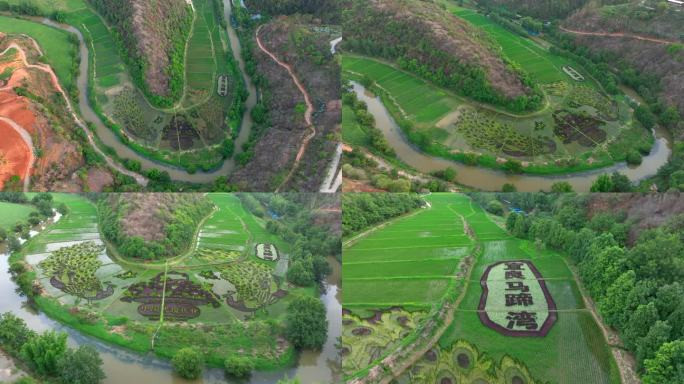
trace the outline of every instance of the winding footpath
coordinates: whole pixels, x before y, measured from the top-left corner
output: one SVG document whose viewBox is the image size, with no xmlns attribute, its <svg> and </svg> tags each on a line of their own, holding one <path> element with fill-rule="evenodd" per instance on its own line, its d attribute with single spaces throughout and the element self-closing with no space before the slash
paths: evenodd
<svg viewBox="0 0 684 384">
<path fill-rule="evenodd" d="M 255 35 L 258 47 L 280 66 L 286 69 L 295 84 L 303 95 L 304 97 L 307 108 L 305 112 L 304 118 L 310 132 L 304 139 L 296 156 L 293 166 L 288 175 L 275 192 L 279 192 L 280 188 L 288 182 L 298 167 L 301 160 L 306 151 L 309 143 L 316 135 L 316 129 L 312 122 L 313 106 L 309 94 L 294 72 L 291 66 L 281 61 L 271 52 L 263 44 L 259 36 L 260 31 L 264 25 L 260 25 L 257 29 Z"/>
<path fill-rule="evenodd" d="M 564 32 L 578 35 L 589 36 L 609 37 L 628 38 L 657 43 L 660 44 L 674 44 L 679 43 L 678 41 L 648 37 L 639 35 L 619 32 L 596 32 L 582 31 L 571 29 L 566 28 L 561 26 L 559 29 Z"/>
<path fill-rule="evenodd" d="M 92 132 L 88 128 L 84 122 L 78 117 L 73 108 L 71 102 L 62 88 L 56 75 L 50 66 L 41 64 L 29 64 L 27 60 L 25 50 L 15 43 L 11 43 L 0 55 L 4 54 L 10 49 L 15 48 L 21 60 L 26 68 L 35 69 L 45 72 L 50 76 L 52 84 L 62 96 L 66 103 L 67 110 L 77 124 L 84 132 L 90 144 L 98 154 L 102 156 L 110 167 L 123 174 L 134 178 L 139 185 L 146 186 L 148 182 L 147 178 L 124 168 L 114 161 L 97 146 Z M 33 38 L 30 38 L 37 47 L 38 45 Z"/>
</svg>

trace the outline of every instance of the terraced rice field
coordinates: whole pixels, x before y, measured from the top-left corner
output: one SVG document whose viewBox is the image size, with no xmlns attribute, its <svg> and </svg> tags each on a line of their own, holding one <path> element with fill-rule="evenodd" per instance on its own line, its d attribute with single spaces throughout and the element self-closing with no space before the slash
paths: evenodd
<svg viewBox="0 0 684 384">
<path fill-rule="evenodd" d="M 225 68 L 225 65 L 220 67 L 218 58 L 222 57 L 223 49 L 221 45 L 221 40 L 219 28 L 213 6 L 209 0 L 201 0 L 193 2 L 197 11 L 196 18 L 191 38 L 188 43 L 187 52 L 186 70 L 187 86 L 195 90 L 202 90 L 213 93 L 216 86 L 216 78 L 217 68 Z M 225 60 L 220 60 L 221 64 L 225 64 Z"/>
<path fill-rule="evenodd" d="M 399 219 L 376 231 L 343 251 L 345 281 L 343 350 L 345 375 L 350 375 L 367 369 L 368 365 L 405 344 L 412 332 L 427 316 L 426 311 L 416 311 L 414 306 L 431 302 L 433 290 L 452 272 L 449 262 L 455 267 L 462 256 L 444 256 L 455 250 L 472 249 L 473 244 L 463 239 L 463 226 L 450 219 L 463 216 L 479 247 L 462 301 L 458 303 L 454 319 L 437 344 L 399 379 L 403 383 L 446 382 L 441 380 L 446 377 L 453 382 L 479 382 L 477 378 L 488 378 L 487 382 L 514 382 L 511 377 L 518 376 L 528 383 L 531 377 L 540 382 L 569 383 L 620 383 L 616 364 L 598 325 L 585 307 L 576 282 L 562 255 L 545 249 L 537 249 L 532 242 L 512 237 L 488 214 L 466 196 L 454 194 L 432 194 L 426 198 L 433 206 L 414 215 Z M 529 260 L 539 272 L 556 308 L 550 309 L 557 317 L 546 335 L 510 336 L 485 325 L 478 315 L 483 288 L 480 280 L 489 265 L 508 260 Z M 503 305 L 495 295 L 504 293 L 499 282 L 491 278 L 486 281 L 489 289 L 486 311 L 491 318 L 510 315 L 511 309 Z M 468 354 L 468 359 L 456 359 L 460 353 Z M 387 309 L 388 305 L 393 307 L 381 313 L 368 309 Z M 360 302 L 363 297 L 372 298 L 372 303 Z"/>
<path fill-rule="evenodd" d="M 562 67 L 566 65 L 572 66 L 588 79 L 587 74 L 574 63 L 564 58 L 553 54 L 532 40 L 515 34 L 507 30 L 484 15 L 473 10 L 449 5 L 449 9 L 457 16 L 486 31 L 500 46 L 504 55 L 511 61 L 516 63 L 532 76 L 530 77 L 540 83 L 553 83 L 559 81 L 573 81 L 571 77 L 562 71 Z"/>
<path fill-rule="evenodd" d="M 344 55 L 342 62 L 343 70 L 368 76 L 384 89 L 389 92 L 396 102 L 410 118 L 418 123 L 428 125 L 434 125 L 440 118 L 456 108 L 460 104 L 459 100 L 452 96 L 442 89 L 438 88 L 415 76 L 397 69 L 389 65 L 373 59 Z"/>
<path fill-rule="evenodd" d="M 442 348 L 448 349 L 456 340 L 464 339 L 497 360 L 507 355 L 525 363 L 533 376 L 540 380 L 562 383 L 590 382 L 595 383 L 620 383 L 615 363 L 598 326 L 585 306 L 573 276 L 562 255 L 545 249 L 537 249 L 532 242 L 511 237 L 485 214 L 480 208 L 476 207 L 470 215 L 464 214 L 483 249 L 477 259 L 466 294 L 458 309 L 454 321 L 439 343 Z M 482 292 L 480 278 L 490 264 L 505 260 L 530 260 L 540 272 L 557 307 L 557 320 L 545 337 L 516 337 L 506 336 L 484 325 L 478 317 L 478 306 Z M 487 310 L 504 312 L 506 308 Z"/>
<path fill-rule="evenodd" d="M 344 307 L 348 310 L 386 309 L 395 306 L 410 306 L 414 308 L 428 308 L 441 299 L 450 285 L 454 283 L 454 275 L 461 259 L 467 255 L 473 244 L 464 231 L 463 221 L 453 209 L 457 207 L 468 206 L 468 200 L 465 196 L 455 195 L 432 195 L 425 198 L 433 205 L 409 216 L 397 220 L 388 225 L 369 234 L 344 250 L 343 263 L 343 271 L 345 282 L 345 292 Z"/>
</svg>

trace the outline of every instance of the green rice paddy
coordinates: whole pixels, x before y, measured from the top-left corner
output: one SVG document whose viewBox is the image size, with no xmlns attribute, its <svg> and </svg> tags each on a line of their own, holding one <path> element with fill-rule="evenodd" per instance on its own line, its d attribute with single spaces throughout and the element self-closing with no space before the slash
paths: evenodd
<svg viewBox="0 0 684 384">
<path fill-rule="evenodd" d="M 492 45 L 502 56 L 525 72 L 545 92 L 545 104 L 540 110 L 525 114 L 512 114 L 490 105 L 475 102 L 464 98 L 400 69 L 394 64 L 371 58 L 344 54 L 341 65 L 346 77 L 357 82 L 370 77 L 374 83 L 369 90 L 378 95 L 396 121 L 408 121 L 414 129 L 408 136 L 413 142 L 430 155 L 460 161 L 472 160 L 472 155 L 481 166 L 501 168 L 501 163 L 497 159 L 513 159 L 524 163 L 523 172 L 537 174 L 553 174 L 602 168 L 624 160 L 629 152 L 638 149 L 642 151 L 653 142 L 652 136 L 635 122 L 631 108 L 623 98 L 606 95 L 601 88 L 581 66 L 571 60 L 551 53 L 546 43 L 539 39 L 526 38 L 507 30 L 477 11 L 455 6 L 451 1 L 443 0 L 444 4 L 450 12 L 485 32 L 491 39 Z M 354 123 L 344 127 L 343 139 L 351 145 L 369 146 L 367 135 Z M 585 81 L 577 82 L 562 70 L 564 66 L 571 66 L 584 76 Z"/>
<path fill-rule="evenodd" d="M 524 364 L 532 377 L 542 382 L 575 383 L 579 382 L 617 384 L 620 380 L 616 364 L 598 325 L 585 305 L 574 277 L 563 256 L 546 249 L 537 249 L 532 242 L 512 237 L 481 208 L 461 194 L 432 194 L 424 198 L 433 206 L 393 222 L 344 249 L 343 262 L 345 285 L 344 307 L 347 311 L 343 345 L 350 345 L 348 354 L 353 359 L 345 367 L 345 374 L 350 375 L 360 370 L 384 352 L 383 345 L 389 345 L 390 341 L 375 342 L 385 337 L 407 338 L 408 331 L 398 332 L 389 314 L 434 302 L 440 290 L 446 289 L 446 282 L 463 279 L 446 279 L 455 271 L 462 256 L 446 256 L 449 245 L 469 249 L 478 243 L 480 251 L 476 256 L 464 295 L 456 310 L 455 318 L 439 341 L 435 354 L 449 353 L 466 343 L 485 353 L 495 362 L 501 362 L 501 368 L 514 361 Z M 557 320 L 545 337 L 518 337 L 506 336 L 484 325 L 478 316 L 478 306 L 482 292 L 480 278 L 488 266 L 500 260 L 531 260 L 540 272 L 557 307 Z M 442 375 L 452 369 L 452 374 L 463 374 L 457 367 L 427 359 L 427 355 L 399 382 L 418 383 L 423 378 Z M 463 228 L 459 215 L 463 216 L 474 236 L 476 243 L 470 244 L 461 238 Z M 383 312 L 382 321 L 359 319 L 387 307 L 396 307 L 390 312 Z M 431 236 L 441 236 L 442 242 L 433 240 Z M 491 312 L 506 311 L 489 306 Z M 371 331 L 361 332 L 362 327 Z M 395 338 L 392 345 L 399 343 Z M 410 320 L 412 316 L 402 315 Z"/>
<path fill-rule="evenodd" d="M 221 366 L 227 356 L 249 350 L 259 368 L 282 364 L 290 358 L 287 349 L 276 353 L 278 328 L 262 319 L 259 313 L 268 313 L 268 322 L 283 320 L 289 303 L 299 295 L 317 295 L 315 288 L 299 288 L 290 286 L 283 279 L 288 267 L 288 244 L 266 231 L 264 222 L 249 213 L 235 194 L 207 194 L 217 208 L 204 222 L 198 232 L 195 250 L 171 260 L 165 264 L 141 263 L 121 260 L 105 250 L 106 243 L 100 238 L 96 205 L 83 196 L 56 193 L 54 202 L 66 204 L 69 212 L 29 241 L 24 248 L 24 260 L 35 272 L 35 279 L 44 290 L 37 304 L 52 316 L 87 333 L 143 352 L 154 350 L 159 356 L 170 357 L 182 346 L 194 345 L 201 349 L 210 365 Z M 276 244 L 282 257 L 277 261 L 259 260 L 254 253 L 256 243 Z M 76 315 L 89 312 L 89 323 L 82 323 Z M 157 329 L 154 348 L 152 350 L 152 336 Z"/>
<path fill-rule="evenodd" d="M 343 265 L 343 272 L 345 284 L 345 308 L 351 310 L 368 308 L 385 309 L 394 306 L 410 305 L 414 307 L 428 308 L 433 304 L 439 302 L 452 284 L 461 259 L 467 255 L 472 246 L 472 242 L 465 233 L 462 220 L 451 208 L 466 205 L 469 201 L 463 196 L 432 195 L 426 198 L 432 205 L 432 209 L 424 209 L 415 214 L 405 217 L 369 234 L 344 250 Z"/>
</svg>

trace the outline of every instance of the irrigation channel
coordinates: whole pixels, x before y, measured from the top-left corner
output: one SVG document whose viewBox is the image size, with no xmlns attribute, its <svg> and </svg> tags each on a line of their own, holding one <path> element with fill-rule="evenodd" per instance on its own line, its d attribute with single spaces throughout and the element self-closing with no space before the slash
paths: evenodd
<svg viewBox="0 0 684 384">
<path fill-rule="evenodd" d="M 233 56 L 237 61 L 249 94 L 248 98 L 245 103 L 245 109 L 239 134 L 235 142 L 235 153 L 233 157 L 224 161 L 222 166 L 210 172 L 197 171 L 193 175 L 182 169 L 154 161 L 140 154 L 122 142 L 113 131 L 106 126 L 95 112 L 89 102 L 88 96 L 89 70 L 89 52 L 88 47 L 81 32 L 72 26 L 58 24 L 48 19 L 43 19 L 44 24 L 77 34 L 79 41 L 81 59 L 77 84 L 79 91 L 79 106 L 81 114 L 86 121 L 93 124 L 98 138 L 103 144 L 114 149 L 119 158 L 136 160 L 140 162 L 143 170 L 155 168 L 169 173 L 172 180 L 195 183 L 209 183 L 214 181 L 217 177 L 231 174 L 236 167 L 234 157 L 242 151 L 242 145 L 248 140 L 253 123 L 250 112 L 257 102 L 257 91 L 251 80 L 246 74 L 244 61 L 242 57 L 240 42 L 236 32 L 228 22 L 227 32 Z M 231 0 L 223 0 L 226 20 L 231 21 L 232 7 Z"/>
<path fill-rule="evenodd" d="M 139 383 L 162 384 L 216 384 L 220 383 L 247 384 L 272 384 L 285 377 L 298 377 L 302 383 L 330 383 L 338 380 L 340 362 L 336 347 L 337 338 L 341 336 L 341 292 L 340 288 L 341 278 L 341 264 L 331 256 L 329 262 L 333 271 L 329 276 L 325 284 L 326 292 L 320 297 L 326 307 L 329 326 L 327 341 L 321 351 L 305 351 L 300 354 L 297 365 L 290 368 L 267 372 L 254 372 L 248 380 L 231 380 L 226 378 L 223 369 L 206 369 L 202 378 L 194 381 L 185 380 L 173 374 L 169 361 L 159 359 L 152 355 L 141 355 L 107 344 L 96 339 L 82 334 L 52 319 L 28 305 L 26 298 L 19 293 L 18 287 L 11 278 L 8 260 L 9 256 L 4 249 L 0 249 L 0 313 L 11 312 L 24 320 L 31 329 L 40 332 L 52 330 L 69 334 L 68 342 L 71 347 L 87 344 L 97 348 L 103 361 L 103 369 L 107 377 L 102 384 L 122 384 Z M 10 367 L 14 365 L 4 354 L 0 352 L 0 382 L 14 378 Z M 30 236 L 34 236 L 40 232 L 33 230 Z"/>
<path fill-rule="evenodd" d="M 352 81 L 353 88 L 358 98 L 367 104 L 369 112 L 374 116 L 377 128 L 381 130 L 400 160 L 422 173 L 429 173 L 450 167 L 456 170 L 458 182 L 467 186 L 483 190 L 495 191 L 501 189 L 505 183 L 514 184 L 519 192 L 536 192 L 540 190 L 550 190 L 552 184 L 559 182 L 569 182 L 576 192 L 589 192 L 592 183 L 602 174 L 617 171 L 625 175 L 633 182 L 637 182 L 651 176 L 655 175 L 660 167 L 666 164 L 672 151 L 671 147 L 672 137 L 664 128 L 659 128 L 654 131 L 655 143 L 649 155 L 643 157 L 642 164 L 634 167 L 622 162 L 606 168 L 570 174 L 549 176 L 523 175 L 513 175 L 500 171 L 467 165 L 457 162 L 429 155 L 422 152 L 408 141 L 398 125 L 378 97 L 368 92 L 361 84 Z"/>
</svg>

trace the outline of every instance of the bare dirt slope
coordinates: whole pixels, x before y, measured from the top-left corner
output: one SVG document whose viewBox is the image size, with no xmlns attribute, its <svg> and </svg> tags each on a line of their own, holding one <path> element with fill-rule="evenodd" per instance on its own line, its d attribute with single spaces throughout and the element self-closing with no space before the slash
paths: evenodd
<svg viewBox="0 0 684 384">
<path fill-rule="evenodd" d="M 32 190 L 81 191 L 83 186 L 76 172 L 84 166 L 84 159 L 79 141 L 73 137 L 79 129 L 71 118 L 63 102 L 57 95 L 59 94 L 49 74 L 37 65 L 26 63 L 37 63 L 41 55 L 33 41 L 25 37 L 0 35 L 0 52 L 6 52 L 0 63 L 0 73 L 11 70 L 11 74 L 7 79 L 0 81 L 0 117 L 4 119 L 5 129 L 14 128 L 15 134 L 28 136 L 28 140 L 24 139 L 24 149 L 28 149 L 28 142 L 34 147 L 29 152 L 36 155 L 30 171 L 25 171 L 17 174 L 24 180 L 29 172 L 32 177 Z M 25 164 L 18 168 L 27 169 Z M 29 156 L 26 161 L 31 161 Z"/>
<path fill-rule="evenodd" d="M 621 212 L 625 213 L 628 221 L 634 221 L 629 237 L 630 243 L 635 241 L 640 233 L 645 230 L 661 226 L 669 221 L 674 217 L 678 215 L 684 214 L 684 201 L 679 193 L 668 193 L 664 194 L 592 194 L 589 203 L 588 212 L 595 214 L 605 212 L 610 212 L 614 213 Z"/>
</svg>

